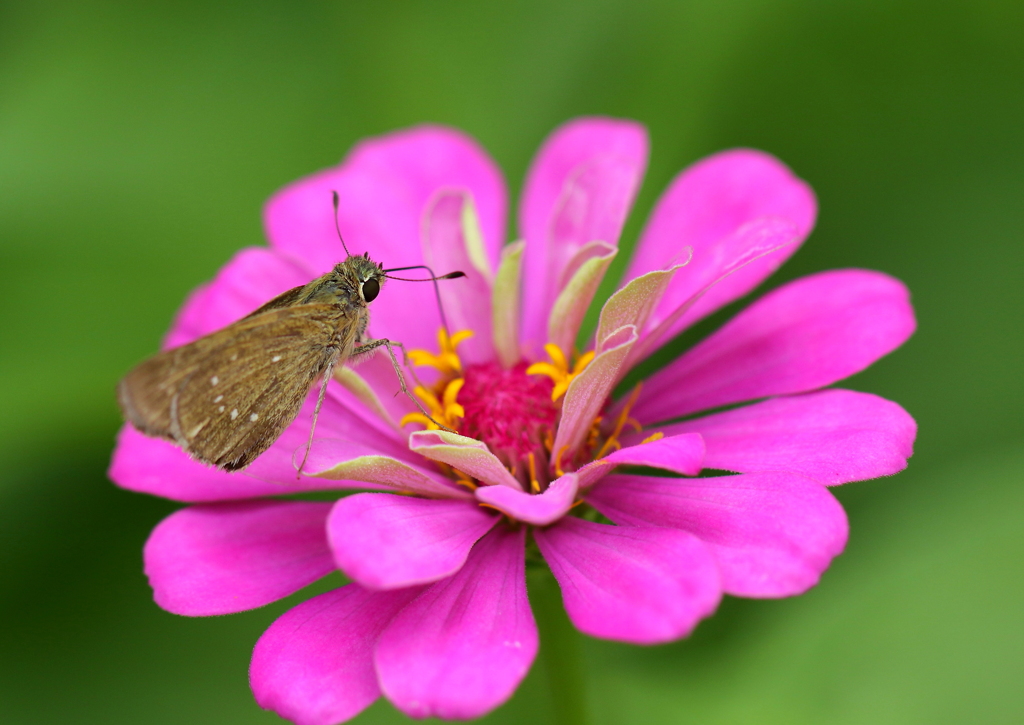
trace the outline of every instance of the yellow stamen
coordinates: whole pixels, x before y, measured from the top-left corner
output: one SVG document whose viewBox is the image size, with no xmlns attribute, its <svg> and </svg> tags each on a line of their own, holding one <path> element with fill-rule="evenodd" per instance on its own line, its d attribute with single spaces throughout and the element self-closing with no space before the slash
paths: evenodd
<svg viewBox="0 0 1024 725">
<path fill-rule="evenodd" d="M 545 428 L 542 435 L 543 437 L 543 444 L 547 453 L 550 454 L 553 448 L 554 438 L 553 432 L 549 429 Z"/>
<path fill-rule="evenodd" d="M 613 445 L 617 451 L 622 448 L 617 439 L 629 417 L 630 410 L 638 398 L 642 387 L 642 383 L 638 383 L 631 393 L 627 401 L 617 419 L 613 431 L 595 456 L 595 459 L 599 459 L 608 453 L 610 449 Z"/>
<path fill-rule="evenodd" d="M 451 416 L 465 417 L 465 412 L 463 406 L 456 402 L 457 395 L 465 383 L 465 378 L 457 378 L 449 383 L 446 387 L 442 397 L 443 407 L 446 413 Z"/>
<path fill-rule="evenodd" d="M 442 406 L 436 395 L 431 391 L 422 386 L 418 386 L 414 388 L 414 394 L 430 409 L 431 413 L 439 412 L 442 410 Z"/>
<path fill-rule="evenodd" d="M 433 392 L 421 386 L 417 386 L 413 392 L 425 405 L 434 419 L 449 428 L 457 429 L 457 421 L 465 416 L 465 409 L 455 400 L 464 383 L 464 378 L 457 378 L 446 384 L 440 400 Z M 429 430 L 436 430 L 440 428 L 429 417 L 420 412 L 414 412 L 404 415 L 400 421 L 400 427 L 413 422 L 422 424 Z"/>
<path fill-rule="evenodd" d="M 455 482 L 459 485 L 461 485 L 467 488 L 471 491 L 475 491 L 478 487 L 478 484 L 471 479 L 467 474 L 457 469 L 452 468 L 451 471 L 456 477 Z"/>
<path fill-rule="evenodd" d="M 536 477 L 536 466 L 534 454 L 531 451 L 528 455 L 531 488 L 535 494 L 540 492 L 540 485 Z"/>
<path fill-rule="evenodd" d="M 426 429 L 431 430 L 437 430 L 439 429 L 433 421 L 425 415 L 419 412 L 410 412 L 403 416 L 399 422 L 400 427 L 403 427 L 410 423 L 419 423 L 425 426 Z"/>
<path fill-rule="evenodd" d="M 556 456 L 554 465 L 556 474 L 559 477 L 563 476 L 565 472 L 561 467 L 561 457 L 569 447 L 568 445 L 564 445 L 558 452 L 557 456 Z"/>
<path fill-rule="evenodd" d="M 579 356 L 571 369 L 566 356 L 556 344 L 550 343 L 543 346 L 552 362 L 536 362 L 527 368 L 526 373 L 531 374 L 547 375 L 554 383 L 551 400 L 555 401 L 565 393 L 573 379 L 580 374 L 595 357 L 596 351 L 590 351 Z"/>
<path fill-rule="evenodd" d="M 473 336 L 473 332 L 469 330 L 462 330 L 450 336 L 443 326 L 438 332 L 437 338 L 439 351 L 436 355 L 428 351 L 420 349 L 409 350 L 408 355 L 416 366 L 429 366 L 435 368 L 444 375 L 457 375 L 462 373 L 461 361 L 457 353 L 456 348 L 460 343 Z"/>
<path fill-rule="evenodd" d="M 645 438 L 641 442 L 641 444 L 644 444 L 656 441 L 662 439 L 665 435 L 661 432 L 657 432 Z"/>
</svg>

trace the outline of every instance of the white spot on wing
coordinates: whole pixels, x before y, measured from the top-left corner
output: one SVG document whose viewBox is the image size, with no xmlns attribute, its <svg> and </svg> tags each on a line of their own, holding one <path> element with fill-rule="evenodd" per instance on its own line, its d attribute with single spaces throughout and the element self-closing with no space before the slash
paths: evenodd
<svg viewBox="0 0 1024 725">
<path fill-rule="evenodd" d="M 235 420 L 238 416 L 238 410 L 234 408 L 231 412 L 230 416 L 232 420 Z"/>
<path fill-rule="evenodd" d="M 250 415 L 250 421 L 253 422 L 257 421 L 259 417 L 258 414 L 254 413 Z"/>
<path fill-rule="evenodd" d="M 220 411 L 218 412 L 223 412 L 225 411 L 225 407 L 224 405 L 220 405 L 218 410 Z"/>
<path fill-rule="evenodd" d="M 215 403 L 219 403 L 225 397 L 222 395 L 218 395 L 214 400 L 213 402 Z"/>
<path fill-rule="evenodd" d="M 274 357 L 273 355 L 271 362 L 277 362 L 281 360 L 283 356 L 279 355 L 275 355 Z"/>
<path fill-rule="evenodd" d="M 213 386 L 217 385 L 220 379 L 216 376 L 212 376 L 210 380 L 210 384 Z"/>
</svg>

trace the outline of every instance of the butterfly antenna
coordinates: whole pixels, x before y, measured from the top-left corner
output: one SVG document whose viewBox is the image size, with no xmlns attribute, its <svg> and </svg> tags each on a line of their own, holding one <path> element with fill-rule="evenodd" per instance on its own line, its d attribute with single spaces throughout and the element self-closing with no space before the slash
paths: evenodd
<svg viewBox="0 0 1024 725">
<path fill-rule="evenodd" d="M 337 191 L 332 191 L 334 216 L 334 223 L 338 237 L 345 251 L 347 256 L 351 256 L 341 233 L 338 219 L 339 205 L 339 196 Z"/>
<path fill-rule="evenodd" d="M 433 282 L 437 302 L 441 319 L 442 325 L 446 332 L 450 334 L 443 308 L 438 284 L 437 280 L 453 279 L 467 276 L 464 272 L 458 271 L 439 276 L 435 275 L 432 269 L 425 265 L 417 265 L 413 266 L 383 270 L 386 278 L 400 281 L 421 282 Z M 432 276 L 422 279 L 415 279 L 392 277 L 387 273 L 398 271 L 405 271 L 414 269 L 422 269 L 427 271 Z"/>
</svg>

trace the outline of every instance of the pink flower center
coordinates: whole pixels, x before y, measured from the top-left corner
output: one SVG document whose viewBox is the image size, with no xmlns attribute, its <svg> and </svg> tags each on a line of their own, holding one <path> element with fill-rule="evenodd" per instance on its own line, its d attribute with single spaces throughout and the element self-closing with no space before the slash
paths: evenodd
<svg viewBox="0 0 1024 725">
<path fill-rule="evenodd" d="M 495 455 L 517 472 L 532 452 L 539 461 L 546 461 L 545 439 L 551 437 L 558 411 L 551 399 L 553 385 L 551 379 L 526 373 L 527 363 L 522 362 L 507 370 L 494 361 L 467 367 L 464 373 L 465 382 L 457 397 L 466 412 L 459 427 L 462 434 L 483 441 Z"/>
</svg>

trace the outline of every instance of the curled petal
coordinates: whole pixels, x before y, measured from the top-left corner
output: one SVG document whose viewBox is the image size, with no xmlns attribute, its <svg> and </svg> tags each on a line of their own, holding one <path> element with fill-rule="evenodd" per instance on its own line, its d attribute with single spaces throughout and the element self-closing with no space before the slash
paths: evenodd
<svg viewBox="0 0 1024 725">
<path fill-rule="evenodd" d="M 335 567 L 327 543 L 325 523 L 331 505 L 326 503 L 255 501 L 251 502 L 194 506 L 177 512 L 162 521 L 151 534 L 144 549 L 145 571 L 153 588 L 156 603 L 170 612 L 190 616 L 203 616 L 233 613 L 266 605 L 291 594 L 331 572 Z"/>
<path fill-rule="evenodd" d="M 578 488 L 578 479 L 575 473 L 569 473 L 553 481 L 544 492 L 535 495 L 501 486 L 481 486 L 475 492 L 476 498 L 480 501 L 488 504 L 517 520 L 537 526 L 546 526 L 561 518 L 573 506 Z"/>
<path fill-rule="evenodd" d="M 409 448 L 426 457 L 449 465 L 490 485 L 499 485 L 521 491 L 520 482 L 504 467 L 499 459 L 481 441 L 445 431 L 436 430 L 432 431 L 418 431 L 410 435 Z"/>
<path fill-rule="evenodd" d="M 818 483 L 794 474 L 762 473 L 694 479 L 676 479 L 621 475 L 608 476 L 586 496 L 589 503 L 618 524 L 638 526 L 663 526 L 688 530 L 707 544 L 717 560 L 725 593 L 750 597 L 779 597 L 800 594 L 815 585 L 832 560 L 845 546 L 848 530 L 845 512 L 828 490 Z"/>
<path fill-rule="evenodd" d="M 750 222 L 720 241 L 708 252 L 713 254 L 718 263 L 689 271 L 684 275 L 686 284 L 671 284 L 648 319 L 643 341 L 631 353 L 631 363 L 645 357 L 658 346 L 725 303 L 719 301 L 723 294 L 735 293 L 735 297 L 743 296 L 736 289 L 735 280 L 755 278 L 758 283 L 786 259 L 802 238 L 797 227 L 789 221 L 768 216 Z"/>
<path fill-rule="evenodd" d="M 900 405 L 874 395 L 846 390 L 834 389 L 799 395 L 776 398 L 736 409 L 658 428 L 667 435 L 698 431 L 708 446 L 704 463 L 707 468 L 739 472 L 787 471 L 800 474 L 829 485 L 890 475 L 903 470 L 913 451 L 917 423 Z"/>
<path fill-rule="evenodd" d="M 463 191 L 447 189 L 438 192 L 424 211 L 422 237 L 424 259 L 437 275 L 461 270 L 466 277 L 448 282 L 441 282 L 438 287 L 449 329 L 453 331 L 470 330 L 475 334 L 461 345 L 459 355 L 466 363 L 483 362 L 491 359 L 493 352 L 491 329 L 491 302 L 493 273 L 488 251 L 484 247 L 472 197 Z"/>
<path fill-rule="evenodd" d="M 464 563 L 474 543 L 498 521 L 499 517 L 467 502 L 448 500 L 432 500 L 384 494 L 365 493 L 340 499 L 333 507 L 327 525 L 327 533 L 337 566 L 355 581 L 370 589 L 391 589 L 432 582 L 454 574 Z"/>
<path fill-rule="evenodd" d="M 528 348 L 538 350 L 545 341 L 547 317 L 559 292 L 559 282 L 569 261 L 581 246 L 598 240 L 615 246 L 646 167 L 648 144 L 645 130 L 636 123 L 606 118 L 583 118 L 571 121 L 554 132 L 545 142 L 534 161 L 527 176 L 520 212 L 520 231 L 526 242 L 523 307 L 523 339 Z"/>
<path fill-rule="evenodd" d="M 677 272 L 687 264 L 690 257 L 687 249 L 665 269 L 653 271 L 635 278 L 613 294 L 607 301 L 602 308 L 595 339 L 602 340 L 613 331 L 627 324 L 636 326 L 638 330 L 645 330 L 649 319 Z"/>
<path fill-rule="evenodd" d="M 653 270 L 664 268 L 684 247 L 692 247 L 693 259 L 686 273 L 677 276 L 665 297 L 662 309 L 667 312 L 677 307 L 711 280 L 720 277 L 723 269 L 734 261 L 730 255 L 723 255 L 720 242 L 754 220 L 772 218 L 794 225 L 797 235 L 796 242 L 772 256 L 750 265 L 717 286 L 681 324 L 679 329 L 750 291 L 771 273 L 797 249 L 813 227 L 816 215 L 816 200 L 810 187 L 773 156 L 752 149 L 736 149 L 716 154 L 700 161 L 681 172 L 658 202 L 639 241 L 625 279 L 629 280 Z"/>
<path fill-rule="evenodd" d="M 512 368 L 520 359 L 519 339 L 520 311 L 520 281 L 522 260 L 525 244 L 522 240 L 508 244 L 502 251 L 501 259 L 494 283 L 492 306 L 492 323 L 495 352 L 498 359 L 505 368 Z"/>
<path fill-rule="evenodd" d="M 582 246 L 568 262 L 563 274 L 564 279 L 558 286 L 558 295 L 552 307 L 548 321 L 547 336 L 548 343 L 552 343 L 562 350 L 571 350 L 575 344 L 580 325 L 609 266 L 617 253 L 617 248 L 604 242 L 596 241 Z"/>
<path fill-rule="evenodd" d="M 580 488 L 586 488 L 614 470 L 616 465 L 631 465 L 651 467 L 691 476 L 695 476 L 701 471 L 705 450 L 704 442 L 700 434 L 684 433 L 641 444 L 626 446 L 586 465 L 577 472 L 580 478 Z"/>
<path fill-rule="evenodd" d="M 290 185 L 271 198 L 263 212 L 267 234 L 274 248 L 302 261 L 319 275 L 325 273 L 345 257 L 335 229 L 331 197 L 335 190 L 340 198 L 338 222 L 349 251 L 356 256 L 368 252 L 369 257 L 388 268 L 424 264 L 420 238 L 423 212 L 438 192 L 446 188 L 470 194 L 480 223 L 483 248 L 492 266 L 496 264 L 505 229 L 506 199 L 501 173 L 475 141 L 457 130 L 435 126 L 420 126 L 360 142 L 339 167 L 327 169 Z M 388 283 L 373 304 L 372 336 L 402 342 L 410 348 L 430 349 L 440 320 L 431 284 Z"/>
<path fill-rule="evenodd" d="M 353 481 L 431 497 L 448 498 L 471 498 L 471 494 L 443 477 L 419 466 L 401 461 L 348 441 L 333 439 L 318 439 L 313 442 L 304 470 L 307 476 L 324 479 Z"/>
<path fill-rule="evenodd" d="M 915 329 L 915 321 L 906 286 L 886 274 L 861 270 L 841 270 L 816 274 L 796 280 L 758 300 L 715 333 L 647 380 L 632 413 L 641 423 L 653 423 L 728 404 L 776 395 L 804 392 L 826 386 L 863 369 L 901 345 Z"/>
<path fill-rule="evenodd" d="M 373 649 L 382 630 L 404 606 L 423 589 L 416 587 L 389 592 L 370 592 L 353 583 L 311 599 L 288 611 L 273 623 L 255 645 L 250 670 L 250 685 L 259 705 L 299 725 L 333 725 L 353 718 L 381 695 L 372 659 Z"/>
<path fill-rule="evenodd" d="M 563 403 L 562 413 L 552 450 L 568 452 L 567 461 L 583 441 L 592 423 L 604 404 L 621 374 L 622 368 L 631 348 L 638 339 L 635 326 L 626 325 L 599 342 L 597 354 L 587 367 L 570 381 Z"/>
<path fill-rule="evenodd" d="M 432 585 L 400 613 L 381 635 L 375 658 L 380 684 L 388 699 L 409 716 L 417 718 L 471 719 L 483 715 L 508 699 L 527 672 L 538 649 L 537 629 L 526 597 L 524 543 L 525 529 L 513 530 L 498 526 L 476 544 L 463 568 L 453 576 Z"/>
<path fill-rule="evenodd" d="M 569 517 L 552 527 L 534 532 L 535 540 L 559 583 L 567 613 L 577 628 L 592 636 L 643 644 L 653 644 L 671 641 L 687 635 L 701 619 L 714 611 L 722 595 L 716 564 L 708 549 L 696 536 L 676 529 L 652 527 L 616 527 Z"/>
</svg>

